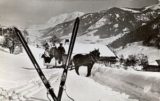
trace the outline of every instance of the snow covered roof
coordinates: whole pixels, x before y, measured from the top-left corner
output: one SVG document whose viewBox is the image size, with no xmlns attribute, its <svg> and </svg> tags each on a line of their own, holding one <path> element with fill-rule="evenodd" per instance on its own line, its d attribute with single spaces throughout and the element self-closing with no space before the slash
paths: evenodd
<svg viewBox="0 0 160 101">
<path fill-rule="evenodd" d="M 73 49 L 73 54 L 77 54 L 82 53 L 83 54 L 87 54 L 95 49 L 99 49 L 100 53 L 100 56 L 115 56 L 113 52 L 106 46 L 101 44 L 89 44 L 79 43 L 75 43 L 74 50 Z M 68 51 L 69 45 L 70 44 L 65 44 L 67 45 L 64 45 L 66 52 Z"/>
<path fill-rule="evenodd" d="M 149 61 L 149 65 L 151 65 L 160 66 L 160 60 L 157 60 L 153 61 Z"/>
<path fill-rule="evenodd" d="M 156 60 L 157 63 L 160 67 L 160 60 Z"/>
</svg>

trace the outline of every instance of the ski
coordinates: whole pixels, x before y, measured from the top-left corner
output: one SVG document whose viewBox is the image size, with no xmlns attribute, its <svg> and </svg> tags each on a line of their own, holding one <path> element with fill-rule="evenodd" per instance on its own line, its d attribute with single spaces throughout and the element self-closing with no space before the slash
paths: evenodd
<svg viewBox="0 0 160 101">
<path fill-rule="evenodd" d="M 18 37 L 24 48 L 28 55 L 36 70 L 44 85 L 51 96 L 54 101 L 58 101 L 58 100 L 49 82 L 43 73 L 41 69 L 33 55 L 27 43 L 22 34 L 20 30 L 19 30 L 15 27 L 14 26 L 14 30 Z"/>
<path fill-rule="evenodd" d="M 71 39 L 69 46 L 67 59 L 64 66 L 64 70 L 62 75 L 61 78 L 59 90 L 58 95 L 58 101 L 61 101 L 62 96 L 64 88 L 65 82 L 66 82 L 67 76 L 69 65 L 71 58 L 72 53 L 74 46 L 77 34 L 78 30 L 79 24 L 80 19 L 77 17 L 75 21 L 73 31 L 72 30 L 72 35 L 70 41 Z"/>
</svg>

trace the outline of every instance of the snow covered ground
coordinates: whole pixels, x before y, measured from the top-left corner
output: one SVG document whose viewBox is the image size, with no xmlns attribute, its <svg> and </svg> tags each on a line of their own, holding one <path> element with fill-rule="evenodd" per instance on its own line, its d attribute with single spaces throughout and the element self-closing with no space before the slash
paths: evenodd
<svg viewBox="0 0 160 101">
<path fill-rule="evenodd" d="M 77 37 L 76 41 L 78 41 L 78 42 L 87 44 L 90 43 L 95 43 L 93 44 L 97 43 L 107 45 L 111 43 L 117 39 L 123 36 L 124 35 L 126 34 L 121 34 L 109 37 L 110 38 L 101 38 L 97 35 L 94 35 L 94 33 L 95 33 L 99 30 L 96 29 L 88 32 L 86 32 L 88 33 Z"/>
<path fill-rule="evenodd" d="M 138 101 L 160 101 L 160 85 L 159 87 L 160 81 L 160 73 L 151 72 L 135 71 L 127 71 L 123 69 L 110 68 L 103 65 L 95 65 L 92 72 L 92 77 L 95 81 L 100 83 L 103 85 L 108 86 L 115 90 L 123 93 L 131 95 L 130 96 L 130 98 L 135 98 L 140 100 Z"/>
<path fill-rule="evenodd" d="M 123 54 L 125 59 L 126 57 L 127 59 L 128 55 L 134 55 L 143 54 L 149 57 L 148 58 L 150 64 L 156 64 L 154 62 L 156 61 L 154 60 L 159 60 L 160 58 L 160 49 L 158 49 L 154 47 L 148 47 L 141 44 L 143 43 L 139 42 L 136 42 L 129 45 L 129 43 L 124 49 L 120 49 L 120 47 L 117 51 L 117 53 L 119 56 Z M 136 52 L 135 50 L 136 48 Z"/>
<path fill-rule="evenodd" d="M 64 90 L 62 101 L 72 101 L 67 97 L 67 93 L 71 97 L 76 101 L 160 101 L 158 98 L 160 94 L 160 90 L 159 86 L 160 80 L 160 73 L 152 73 L 132 72 L 121 70 L 113 69 L 109 69 L 104 66 L 99 64 L 95 64 L 92 72 L 92 76 L 89 78 L 83 77 L 86 73 L 86 68 L 84 67 L 80 69 L 81 76 L 76 75 L 74 71 L 69 71 L 67 80 L 66 85 L 66 93 Z M 9 54 L 8 49 L 3 49 L 5 48 L 0 47 L 0 84 L 0 101 L 48 101 L 46 94 L 46 90 L 43 85 L 35 70 L 30 61 L 26 53 L 25 52 L 18 55 Z M 56 94 L 58 91 L 60 78 L 62 73 L 62 69 L 46 69 L 43 65 L 43 61 L 40 57 L 40 55 L 45 50 L 36 48 L 31 45 L 31 49 L 33 53 L 41 67 L 44 73 L 50 82 Z M 145 97 L 148 99 L 141 99 Z"/>
</svg>

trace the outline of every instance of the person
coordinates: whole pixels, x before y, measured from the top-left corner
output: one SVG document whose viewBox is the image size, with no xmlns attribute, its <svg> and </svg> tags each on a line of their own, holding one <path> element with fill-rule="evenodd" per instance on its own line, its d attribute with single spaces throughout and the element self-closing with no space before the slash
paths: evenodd
<svg viewBox="0 0 160 101">
<path fill-rule="evenodd" d="M 44 63 L 49 64 L 50 63 L 52 58 L 50 56 L 50 52 L 49 48 L 45 48 L 44 54 L 40 57 L 43 58 L 44 58 Z M 48 69 L 48 64 L 47 67 Z"/>
<path fill-rule="evenodd" d="M 14 53 L 14 46 L 15 44 L 13 39 L 8 39 L 8 47 L 11 55 L 12 54 Z"/>
<path fill-rule="evenodd" d="M 65 53 L 65 50 L 62 43 L 61 42 L 58 48 L 59 56 L 59 62 L 58 60 L 59 64 L 62 62 L 62 57 Z"/>
<path fill-rule="evenodd" d="M 43 45 L 45 49 L 49 48 L 49 45 L 47 41 L 44 45 Z"/>
<path fill-rule="evenodd" d="M 50 50 L 50 55 L 52 58 L 55 57 L 55 52 L 57 48 L 54 43 Z"/>
<path fill-rule="evenodd" d="M 40 48 L 38 44 L 35 45 L 37 46 L 35 47 Z"/>
</svg>

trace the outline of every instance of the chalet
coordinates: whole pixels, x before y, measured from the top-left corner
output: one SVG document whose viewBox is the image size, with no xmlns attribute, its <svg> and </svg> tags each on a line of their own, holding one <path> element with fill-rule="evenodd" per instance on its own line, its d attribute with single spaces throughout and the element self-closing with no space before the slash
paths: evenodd
<svg viewBox="0 0 160 101">
<path fill-rule="evenodd" d="M 106 64 L 110 64 L 108 65 L 115 63 L 117 61 L 117 57 L 114 53 L 110 48 L 104 45 L 100 44 L 88 44 L 84 43 L 86 44 L 82 43 L 75 43 L 75 45 L 73 51 L 73 55 L 78 54 L 87 54 L 95 49 L 99 49 L 100 53 L 100 57 L 99 62 L 105 63 Z M 69 44 L 65 44 L 67 45 L 64 44 L 65 50 L 67 51 L 69 46 Z"/>
<path fill-rule="evenodd" d="M 156 60 L 154 64 L 148 64 L 143 66 L 143 70 L 146 71 L 159 72 L 160 72 L 160 60 Z"/>
</svg>

